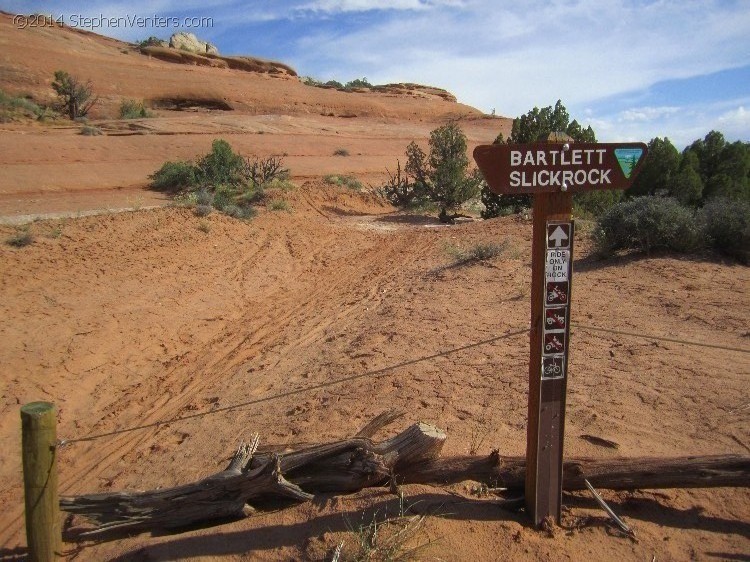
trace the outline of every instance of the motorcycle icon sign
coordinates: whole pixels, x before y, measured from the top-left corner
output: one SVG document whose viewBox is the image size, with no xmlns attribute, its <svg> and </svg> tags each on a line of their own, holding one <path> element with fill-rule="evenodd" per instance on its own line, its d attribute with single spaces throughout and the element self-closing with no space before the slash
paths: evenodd
<svg viewBox="0 0 750 562">
<path fill-rule="evenodd" d="M 544 339 L 544 354 L 555 353 L 561 353 L 565 351 L 565 333 L 552 333 L 550 334 L 545 334 Z"/>
<path fill-rule="evenodd" d="M 558 330 L 565 330 L 567 323 L 566 307 L 560 307 L 558 308 L 549 308 L 545 309 L 545 330 L 549 331 Z"/>
<path fill-rule="evenodd" d="M 569 282 L 548 282 L 546 285 L 545 301 L 547 305 L 555 305 L 568 304 Z"/>
</svg>

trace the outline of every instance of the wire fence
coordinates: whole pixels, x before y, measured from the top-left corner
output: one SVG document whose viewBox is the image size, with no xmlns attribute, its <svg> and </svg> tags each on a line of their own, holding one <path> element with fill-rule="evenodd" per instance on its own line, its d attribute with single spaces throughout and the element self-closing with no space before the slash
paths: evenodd
<svg viewBox="0 0 750 562">
<path fill-rule="evenodd" d="M 489 338 L 449 349 L 366 372 L 296 389 L 278 393 L 202 412 L 157 421 L 132 427 L 75 438 L 57 440 L 56 446 L 61 447 L 76 443 L 91 441 L 126 433 L 154 428 L 169 424 L 176 423 L 243 408 L 296 395 L 304 394 L 342 384 L 362 378 L 376 378 L 387 374 L 394 370 L 493 343 L 529 332 L 527 327 Z M 655 341 L 663 341 L 691 346 L 710 348 L 746 354 L 750 354 L 750 349 L 688 340 L 678 338 L 611 329 L 571 322 L 571 327 L 589 331 L 634 337 Z"/>
</svg>

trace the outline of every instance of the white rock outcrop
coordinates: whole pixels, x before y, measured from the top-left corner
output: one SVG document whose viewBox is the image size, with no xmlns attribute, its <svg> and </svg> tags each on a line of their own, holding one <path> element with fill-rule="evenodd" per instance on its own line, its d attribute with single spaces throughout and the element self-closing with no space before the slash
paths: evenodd
<svg viewBox="0 0 750 562">
<path fill-rule="evenodd" d="M 209 54 L 218 55 L 219 53 L 218 49 L 213 44 L 200 40 L 194 34 L 185 32 L 179 32 L 174 34 L 170 37 L 169 46 L 172 48 L 200 54 Z"/>
</svg>

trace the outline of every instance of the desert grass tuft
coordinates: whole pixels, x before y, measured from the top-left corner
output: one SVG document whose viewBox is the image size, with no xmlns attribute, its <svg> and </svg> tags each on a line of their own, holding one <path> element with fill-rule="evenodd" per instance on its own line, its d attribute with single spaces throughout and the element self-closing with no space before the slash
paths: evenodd
<svg viewBox="0 0 750 562">
<path fill-rule="evenodd" d="M 355 527 L 346 521 L 350 538 L 343 541 L 336 549 L 336 555 L 339 562 L 405 562 L 418 560 L 422 552 L 432 544 L 430 540 L 425 540 L 419 536 L 423 529 L 426 518 L 423 514 L 410 516 L 403 515 L 378 521 L 375 513 L 371 522 L 362 524 Z"/>
<path fill-rule="evenodd" d="M 17 230 L 15 234 L 5 240 L 7 245 L 17 248 L 25 247 L 31 245 L 34 241 L 34 237 L 31 233 L 27 227 L 22 227 Z"/>
<path fill-rule="evenodd" d="M 194 211 L 197 216 L 202 217 L 208 216 L 212 212 L 213 208 L 211 205 L 203 204 L 196 204 Z"/>
<path fill-rule="evenodd" d="M 362 189 L 362 183 L 353 176 L 349 175 L 343 175 L 329 174 L 324 177 L 324 182 L 330 185 L 335 185 L 358 191 Z"/>
<path fill-rule="evenodd" d="M 292 208 L 288 201 L 284 199 L 274 199 L 269 201 L 267 205 L 268 209 L 272 211 L 282 211 L 291 212 Z"/>
<path fill-rule="evenodd" d="M 445 252 L 453 258 L 452 266 L 457 266 L 471 263 L 488 261 L 505 253 L 509 246 L 508 240 L 498 243 L 478 243 L 466 249 L 458 246 L 448 245 L 445 248 Z"/>
</svg>

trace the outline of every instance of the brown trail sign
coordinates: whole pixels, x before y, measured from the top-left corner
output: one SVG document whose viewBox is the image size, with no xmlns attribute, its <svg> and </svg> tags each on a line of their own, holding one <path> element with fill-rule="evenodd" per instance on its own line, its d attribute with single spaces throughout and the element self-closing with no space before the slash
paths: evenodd
<svg viewBox="0 0 750 562">
<path fill-rule="evenodd" d="M 568 363 L 570 312 L 571 303 L 574 224 L 571 217 L 572 193 L 595 190 L 624 189 L 630 186 L 643 164 L 647 151 L 644 143 L 575 143 L 566 135 L 551 133 L 548 142 L 515 145 L 499 144 L 478 146 L 474 151 L 474 158 L 492 192 L 499 194 L 533 194 L 532 277 L 528 415 L 525 493 L 527 510 L 537 526 L 550 515 L 560 522 L 563 469 L 563 450 Z"/>
<path fill-rule="evenodd" d="M 618 189 L 627 189 L 639 171 L 645 159 L 647 148 L 644 143 L 567 143 L 563 144 L 531 143 L 520 145 L 482 145 L 475 148 L 473 155 L 492 192 L 499 194 L 528 194 Z"/>
</svg>

